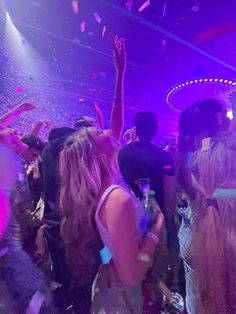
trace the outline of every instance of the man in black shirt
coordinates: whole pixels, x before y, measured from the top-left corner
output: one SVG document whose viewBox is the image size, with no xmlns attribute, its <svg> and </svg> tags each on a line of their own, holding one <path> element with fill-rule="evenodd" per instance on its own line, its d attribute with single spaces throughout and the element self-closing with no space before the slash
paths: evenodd
<svg viewBox="0 0 236 314">
<path fill-rule="evenodd" d="M 141 196 L 139 188 L 136 182 L 139 179 L 150 179 L 150 188 L 155 191 L 157 201 L 166 218 L 173 218 L 176 203 L 175 198 L 175 176 L 173 163 L 169 155 L 157 146 L 151 143 L 151 141 L 156 134 L 158 127 L 157 117 L 151 112 L 138 112 L 135 117 L 134 120 L 136 128 L 136 132 L 139 139 L 140 140 L 132 142 L 121 149 L 119 153 L 119 163 L 121 172 L 135 194 L 139 197 Z"/>
<path fill-rule="evenodd" d="M 171 260 L 172 265 L 178 263 L 178 242 L 175 221 L 176 197 L 175 173 L 171 157 L 165 151 L 153 144 L 151 142 L 158 130 L 158 121 L 156 115 L 151 112 L 145 111 L 143 112 L 138 112 L 135 117 L 134 120 L 137 135 L 139 140 L 130 143 L 122 148 L 121 149 L 118 157 L 120 169 L 123 176 L 137 197 L 142 197 L 141 191 L 139 189 L 137 182 L 138 179 L 150 179 L 150 188 L 155 191 L 156 199 L 165 217 L 167 233 L 168 248 L 170 252 Z M 178 269 L 173 269 L 174 277 L 176 280 Z"/>
</svg>

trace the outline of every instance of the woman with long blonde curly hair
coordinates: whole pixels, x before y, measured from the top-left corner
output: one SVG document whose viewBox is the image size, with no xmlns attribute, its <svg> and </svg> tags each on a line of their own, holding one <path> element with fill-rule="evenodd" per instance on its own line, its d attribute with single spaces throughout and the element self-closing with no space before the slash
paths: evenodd
<svg viewBox="0 0 236 314">
<path fill-rule="evenodd" d="M 227 314 L 236 313 L 236 208 L 236 133 L 227 133 L 211 138 L 209 148 L 205 147 L 201 148 L 193 155 L 190 166 L 190 176 L 192 180 L 193 194 L 192 200 L 193 218 L 193 224 L 192 239 L 189 246 L 190 250 L 189 252 L 191 264 L 194 270 L 195 308 L 195 312 L 201 314 Z"/>
<path fill-rule="evenodd" d="M 110 254 L 110 259 L 99 270 L 93 285 L 93 291 L 91 313 L 142 313 L 143 300 L 142 291 L 142 282 L 148 269 L 151 265 L 156 246 L 159 241 L 158 236 L 163 224 L 163 217 L 159 209 L 156 222 L 144 238 L 138 226 L 143 215 L 143 209 L 122 181 L 117 166 L 117 154 L 119 147 L 119 143 L 110 130 L 100 130 L 96 128 L 87 128 L 81 130 L 70 137 L 66 143 L 60 157 L 61 189 L 60 199 L 63 218 L 61 230 L 62 236 L 69 251 L 69 260 L 73 260 L 72 271 L 77 273 L 78 281 L 83 280 L 84 273 L 93 267 L 100 249 L 102 244 Z"/>
</svg>

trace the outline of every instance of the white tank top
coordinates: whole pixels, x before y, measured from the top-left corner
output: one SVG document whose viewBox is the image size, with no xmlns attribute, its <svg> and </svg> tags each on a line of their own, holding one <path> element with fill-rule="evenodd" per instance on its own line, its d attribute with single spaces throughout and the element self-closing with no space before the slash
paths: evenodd
<svg viewBox="0 0 236 314">
<path fill-rule="evenodd" d="M 114 256 L 114 252 L 109 232 L 102 223 L 100 219 L 100 211 L 104 202 L 108 196 L 114 189 L 119 188 L 120 188 L 127 192 L 128 190 L 123 187 L 119 185 L 112 184 L 105 190 L 100 199 L 96 210 L 95 217 L 96 224 L 102 240 L 104 245 L 104 246 L 108 248 L 111 254 L 111 256 Z M 131 196 L 134 197 L 135 205 L 136 203 L 135 210 L 136 224 L 137 230 L 140 234 L 140 241 L 141 239 L 141 232 L 139 228 L 140 221 L 144 214 L 144 212 L 143 208 L 141 204 L 135 196 Z"/>
</svg>

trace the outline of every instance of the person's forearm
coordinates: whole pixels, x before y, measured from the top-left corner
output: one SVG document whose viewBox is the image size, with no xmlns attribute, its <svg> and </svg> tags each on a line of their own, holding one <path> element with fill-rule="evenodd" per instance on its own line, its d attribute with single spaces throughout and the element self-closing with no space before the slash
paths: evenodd
<svg viewBox="0 0 236 314">
<path fill-rule="evenodd" d="M 6 113 L 0 117 L 0 126 L 4 128 L 5 128 L 14 122 L 15 122 L 15 121 L 20 115 L 22 113 L 19 107 L 17 107 Z"/>
<path fill-rule="evenodd" d="M 124 99 L 124 73 L 120 73 L 118 72 L 116 76 L 116 82 L 115 91 L 111 115 L 110 127 L 112 131 L 115 138 L 119 140 L 121 140 L 120 139 L 124 124 L 124 110 L 123 105 Z"/>
<path fill-rule="evenodd" d="M 43 124 L 39 122 L 40 123 L 37 123 L 33 126 L 31 131 L 30 134 L 38 137 L 39 136 L 41 132 L 44 127 L 44 126 Z"/>
<path fill-rule="evenodd" d="M 131 268 L 129 273 L 124 277 L 126 278 L 120 278 L 122 282 L 126 285 L 131 286 L 135 286 L 144 279 L 147 271 L 151 266 L 153 262 L 154 255 L 159 241 L 157 235 L 156 238 L 158 239 L 154 240 L 148 236 L 144 236 L 138 250 L 134 260 L 132 263 L 132 268 Z M 115 264 L 116 264 L 116 260 L 114 259 Z M 120 267 L 117 264 L 118 268 Z"/>
</svg>

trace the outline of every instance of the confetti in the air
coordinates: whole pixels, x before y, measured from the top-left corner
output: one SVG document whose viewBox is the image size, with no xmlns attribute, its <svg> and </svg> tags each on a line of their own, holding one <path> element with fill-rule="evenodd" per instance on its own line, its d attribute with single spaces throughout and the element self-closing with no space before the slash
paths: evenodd
<svg viewBox="0 0 236 314">
<path fill-rule="evenodd" d="M 194 4 L 190 10 L 193 12 L 197 13 L 199 11 L 200 7 L 200 2 L 198 2 Z"/>
<path fill-rule="evenodd" d="M 16 87 L 16 92 L 21 93 L 23 92 L 23 89 L 20 87 Z"/>
<path fill-rule="evenodd" d="M 164 18 L 167 14 L 167 4 L 165 1 L 163 8 L 162 17 L 161 15 L 160 20 Z"/>
<path fill-rule="evenodd" d="M 96 79 L 97 77 L 96 73 L 94 71 L 92 74 L 93 79 Z"/>
<path fill-rule="evenodd" d="M 41 4 L 35 1 L 32 1 L 32 4 L 37 7 L 40 8 L 41 8 Z"/>
<path fill-rule="evenodd" d="M 201 44 L 209 40 L 212 40 L 222 36 L 228 33 L 230 33 L 236 30 L 236 24 L 230 23 L 226 23 L 224 24 L 223 24 L 212 27 L 205 31 L 201 33 L 194 39 L 194 43 L 197 44 Z"/>
<path fill-rule="evenodd" d="M 86 26 L 86 24 L 84 20 L 81 24 L 81 32 L 85 32 Z"/>
<path fill-rule="evenodd" d="M 172 166 L 170 165 L 167 165 L 163 166 L 164 171 L 165 170 L 170 169 L 172 169 Z"/>
<path fill-rule="evenodd" d="M 106 30 L 106 26 L 104 24 L 102 32 L 102 37 L 104 37 Z"/>
<path fill-rule="evenodd" d="M 125 7 L 130 11 L 132 9 L 134 2 L 133 0 L 127 0 L 125 4 Z"/>
<path fill-rule="evenodd" d="M 94 17 L 96 21 L 100 24 L 102 20 L 98 13 L 96 12 L 94 12 Z"/>
<path fill-rule="evenodd" d="M 72 0 L 72 6 L 73 12 L 77 15 L 79 12 L 79 5 L 77 0 Z"/>
<path fill-rule="evenodd" d="M 150 5 L 150 0 L 147 1 L 143 3 L 143 6 L 142 4 L 138 10 L 138 12 L 141 12 Z"/>
</svg>

